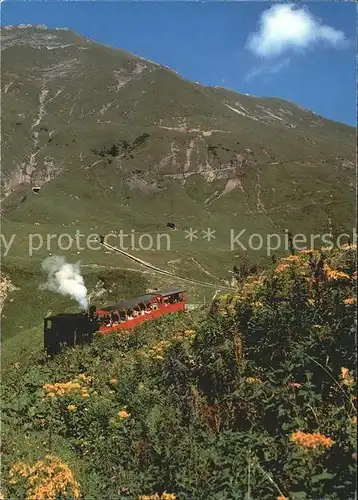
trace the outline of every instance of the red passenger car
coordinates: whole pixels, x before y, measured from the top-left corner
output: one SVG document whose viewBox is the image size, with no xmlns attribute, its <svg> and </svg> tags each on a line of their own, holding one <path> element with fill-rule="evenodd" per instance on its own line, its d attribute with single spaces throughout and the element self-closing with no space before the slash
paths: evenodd
<svg viewBox="0 0 358 500">
<path fill-rule="evenodd" d="M 103 334 L 107 334 L 117 330 L 127 329 L 135 327 L 149 319 L 154 319 L 160 316 L 185 310 L 185 302 L 184 289 L 177 288 L 173 288 L 148 294 L 132 299 L 123 301 L 115 305 L 96 310 L 95 316 L 99 326 L 99 332 Z"/>
</svg>

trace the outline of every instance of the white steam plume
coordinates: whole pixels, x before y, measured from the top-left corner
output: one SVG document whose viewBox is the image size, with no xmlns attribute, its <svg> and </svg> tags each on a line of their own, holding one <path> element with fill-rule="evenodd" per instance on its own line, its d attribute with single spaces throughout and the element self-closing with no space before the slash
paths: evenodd
<svg viewBox="0 0 358 500">
<path fill-rule="evenodd" d="M 87 309 L 88 305 L 87 296 L 87 289 L 80 271 L 80 267 L 79 263 L 73 264 L 67 263 L 65 258 L 61 256 L 52 256 L 45 259 L 41 264 L 42 270 L 48 274 L 46 283 L 40 286 L 41 289 L 47 289 L 63 295 L 67 295 L 76 300 L 82 308 Z"/>
</svg>

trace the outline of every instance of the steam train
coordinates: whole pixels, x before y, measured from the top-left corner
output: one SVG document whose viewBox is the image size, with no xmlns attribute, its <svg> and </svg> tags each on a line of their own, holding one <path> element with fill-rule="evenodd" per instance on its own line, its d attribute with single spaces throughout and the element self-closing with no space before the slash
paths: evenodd
<svg viewBox="0 0 358 500">
<path fill-rule="evenodd" d="M 48 355 L 52 356 L 62 351 L 63 347 L 87 344 L 92 342 L 95 333 L 106 335 L 116 331 L 135 328 L 145 321 L 157 318 L 164 315 L 185 310 L 185 290 L 180 288 L 173 288 L 165 290 L 157 291 L 128 300 L 124 300 L 114 305 L 97 309 L 94 305 L 90 306 L 88 310 L 79 313 L 69 314 L 64 313 L 44 318 L 44 346 Z"/>
</svg>

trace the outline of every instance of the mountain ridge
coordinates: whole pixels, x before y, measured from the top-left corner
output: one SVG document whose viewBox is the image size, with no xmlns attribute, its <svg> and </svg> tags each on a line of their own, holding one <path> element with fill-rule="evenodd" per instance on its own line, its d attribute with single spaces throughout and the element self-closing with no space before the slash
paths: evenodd
<svg viewBox="0 0 358 500">
<path fill-rule="evenodd" d="M 260 232 L 287 228 L 302 232 L 325 231 L 332 227 L 337 232 L 352 227 L 354 217 L 355 145 L 355 129 L 320 117 L 282 99 L 253 97 L 220 88 L 203 86 L 186 80 L 172 70 L 117 48 L 113 49 L 81 37 L 71 30 L 36 28 L 2 28 L 2 196 L 9 229 L 25 222 L 29 232 L 35 223 L 56 227 L 74 223 L 73 212 L 84 227 L 97 226 L 108 232 L 117 226 L 113 214 L 127 227 L 157 230 L 172 220 L 182 229 L 210 223 L 226 231 L 238 225 Z M 226 264 L 231 258 L 229 252 L 222 260 Z M 179 253 L 190 251 L 181 244 Z M 31 190 L 35 187 L 41 190 L 36 196 Z M 160 257 L 168 263 L 170 256 Z"/>
<path fill-rule="evenodd" d="M 356 128 L 345 123 L 329 119 L 316 113 L 312 110 L 305 108 L 296 102 L 281 98 L 278 96 L 259 96 L 248 94 L 242 94 L 234 89 L 216 85 L 216 86 L 207 85 L 202 83 L 196 82 L 181 75 L 173 68 L 167 65 L 145 58 L 138 54 L 131 52 L 120 47 L 112 46 L 102 43 L 96 40 L 78 33 L 71 28 L 61 27 L 50 28 L 45 25 L 19 24 L 21 25 L 5 25 L 0 27 L 1 32 L 16 31 L 20 31 L 32 29 L 37 30 L 41 32 L 46 31 L 49 33 L 54 32 L 65 32 L 71 35 L 75 40 L 79 40 L 98 45 L 100 47 L 108 49 L 112 51 L 117 51 L 123 55 L 132 58 L 138 59 L 167 70 L 177 75 L 183 81 L 208 89 L 215 89 L 221 91 L 237 94 L 239 96 L 248 96 L 255 99 L 270 100 L 275 100 L 292 105 L 302 111 L 311 113 L 317 116 L 317 118 L 343 125 L 349 128 Z M 53 50 L 53 47 L 47 50 Z"/>
</svg>

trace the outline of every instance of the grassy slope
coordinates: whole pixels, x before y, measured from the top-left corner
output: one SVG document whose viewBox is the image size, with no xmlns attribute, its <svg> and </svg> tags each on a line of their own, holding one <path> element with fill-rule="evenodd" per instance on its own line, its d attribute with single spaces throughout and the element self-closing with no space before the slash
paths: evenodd
<svg viewBox="0 0 358 500">
<path fill-rule="evenodd" d="M 16 234 L 14 244 L 2 263 L 20 290 L 9 295 L 15 301 L 5 303 L 4 334 L 9 337 L 35 322 L 30 318 L 35 317 L 41 332 L 41 316 L 49 309 L 59 310 L 70 304 L 54 296 L 39 295 L 40 308 L 32 297 L 38 294 L 40 261 L 49 254 L 65 253 L 72 262 L 79 259 L 87 266 L 98 265 L 136 269 L 142 273 L 144 269 L 116 254 L 72 248 L 65 252 L 59 251 L 54 238 L 49 246 L 28 255 L 29 234 L 39 233 L 45 242 L 48 234 L 73 233 L 77 230 L 85 234 L 134 229 L 137 235 L 144 232 L 154 236 L 167 231 L 166 222 L 174 221 L 180 230 L 170 232 L 170 250 L 134 251 L 140 258 L 183 276 L 214 283 L 213 289 L 231 278 L 230 269 L 242 261 L 243 253 L 239 248 L 230 249 L 230 230 L 247 229 L 247 236 L 253 233 L 267 234 L 288 229 L 296 233 L 325 232 L 333 226 L 334 232 L 350 231 L 353 224 L 354 170 L 343 161 L 354 160 L 354 132 L 351 128 L 325 120 L 280 99 L 258 99 L 219 89 L 206 88 L 183 79 L 172 72 L 144 61 L 147 68 L 137 77 L 133 72 L 140 59 L 119 50 L 114 50 L 84 39 L 69 31 L 48 33 L 57 36 L 60 44 L 75 43 L 61 49 L 47 50 L 47 31 L 32 29 L 5 33 L 16 38 L 23 44 L 8 48 L 3 52 L 2 153 L 3 172 L 8 175 L 23 163 L 23 172 L 34 152 L 33 132 L 38 132 L 38 167 L 31 182 L 35 183 L 49 173 L 45 166 L 46 157 L 52 159 L 54 167 L 62 170 L 61 175 L 44 184 L 38 197 L 33 194 L 28 184 L 20 185 L 2 206 L 9 209 L 9 216 L 3 219 L 2 231 L 6 237 Z M 241 176 L 242 189 L 237 188 L 206 206 L 204 201 L 224 189 L 228 179 L 219 177 L 209 183 L 206 179 L 207 172 L 228 164 L 238 153 L 249 161 Z M 126 159 L 108 157 L 91 167 L 100 157 L 92 151 L 125 140 L 132 142 L 145 132 L 150 135 L 147 142 L 138 146 Z M 237 100 L 253 115 L 263 106 L 278 114 L 283 108 L 288 118 L 296 123 L 296 128 L 287 129 L 277 120 L 263 123 L 238 114 L 227 108 L 225 103 L 237 108 Z M 191 227 L 198 230 L 216 228 L 216 239 L 209 243 L 200 237 L 189 243 L 185 231 Z M 158 126 L 177 127 L 180 119 L 185 118 L 188 129 L 223 130 L 210 136 L 166 130 Z M 187 177 L 184 185 L 169 175 L 182 173 L 188 157 L 188 147 L 194 138 L 195 142 L 188 173 L 204 170 Z M 136 175 L 147 183 L 157 185 L 157 192 L 148 194 L 128 185 Z M 210 289 L 189 286 L 189 300 L 195 302 L 211 295 Z M 39 93 L 42 85 L 48 90 L 40 123 L 32 128 L 39 115 Z M 268 263 L 264 250 L 249 252 L 248 261 Z M 113 69 L 132 79 L 117 91 Z M 147 276 L 151 286 L 169 281 L 150 272 Z M 173 143 L 177 149 L 176 157 L 160 163 L 171 151 Z M 26 307 L 26 296 L 31 297 Z"/>
</svg>

